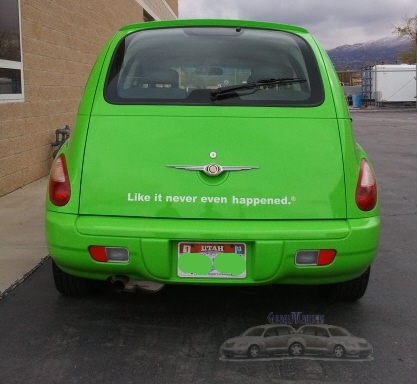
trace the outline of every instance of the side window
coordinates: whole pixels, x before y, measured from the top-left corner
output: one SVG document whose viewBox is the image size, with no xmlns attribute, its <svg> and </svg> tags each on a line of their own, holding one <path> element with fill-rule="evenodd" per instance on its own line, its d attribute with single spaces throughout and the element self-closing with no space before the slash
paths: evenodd
<svg viewBox="0 0 417 384">
<path fill-rule="evenodd" d="M 286 327 L 280 327 L 278 330 L 278 334 L 281 335 L 287 335 L 291 334 L 290 328 Z"/>
<path fill-rule="evenodd" d="M 315 335 L 315 328 L 313 327 L 307 327 L 305 328 L 304 329 L 303 334 L 306 335 Z"/>
<path fill-rule="evenodd" d="M 20 19 L 20 5 L 19 0 L 1 0 L 0 3 L 0 102 L 23 100 L 23 92 L 22 71 L 23 73 L 21 46 Z"/>
<path fill-rule="evenodd" d="M 264 337 L 268 337 L 275 336 L 277 335 L 277 331 L 276 328 L 271 328 L 269 329 L 265 332 Z"/>
<path fill-rule="evenodd" d="M 265 329 L 263 328 L 252 328 L 243 334 L 242 336 L 262 336 L 263 333 Z"/>
<path fill-rule="evenodd" d="M 334 327 L 335 328 L 330 328 L 329 331 L 331 336 L 352 336 L 349 332 L 342 328 L 338 328 Z"/>
<path fill-rule="evenodd" d="M 326 329 L 321 328 L 317 328 L 316 330 L 316 334 L 317 336 L 328 337 L 329 335 Z"/>
</svg>

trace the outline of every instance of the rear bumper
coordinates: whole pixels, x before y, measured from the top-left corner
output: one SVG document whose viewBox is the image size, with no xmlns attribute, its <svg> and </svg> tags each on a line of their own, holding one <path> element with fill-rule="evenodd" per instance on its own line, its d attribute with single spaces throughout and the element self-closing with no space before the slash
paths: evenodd
<svg viewBox="0 0 417 384">
<path fill-rule="evenodd" d="M 151 280 L 166 283 L 220 284 L 324 284 L 350 280 L 362 274 L 372 262 L 376 254 L 379 231 L 379 217 L 345 220 L 287 221 L 249 221 L 127 218 L 123 217 L 82 216 L 46 211 L 46 233 L 49 252 L 59 267 L 67 273 L 82 277 L 104 280 L 114 275 L 124 275 L 136 280 Z M 177 246 L 180 241 L 244 242 L 247 247 L 247 266 L 246 277 L 242 279 L 220 278 L 180 278 L 177 273 Z M 333 263 L 327 266 L 296 266 L 294 260 L 295 254 L 298 250 L 333 249 L 337 250 L 337 255 Z M 115 247 L 125 247 L 129 249 L 130 259 L 128 263 L 102 263 L 94 261 L 87 250 L 92 245 Z"/>
</svg>

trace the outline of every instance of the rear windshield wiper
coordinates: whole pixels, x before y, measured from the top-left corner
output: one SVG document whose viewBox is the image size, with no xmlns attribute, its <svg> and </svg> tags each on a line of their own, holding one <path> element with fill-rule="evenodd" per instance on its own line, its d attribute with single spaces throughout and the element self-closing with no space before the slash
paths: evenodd
<svg viewBox="0 0 417 384">
<path fill-rule="evenodd" d="M 306 79 L 300 78 L 281 78 L 275 79 L 262 79 L 257 81 L 244 84 L 233 85 L 224 87 L 220 87 L 215 90 L 211 90 L 211 97 L 214 101 L 219 95 L 239 90 L 249 89 L 253 89 L 259 86 L 264 86 L 295 83 L 301 83 L 306 82 Z"/>
</svg>

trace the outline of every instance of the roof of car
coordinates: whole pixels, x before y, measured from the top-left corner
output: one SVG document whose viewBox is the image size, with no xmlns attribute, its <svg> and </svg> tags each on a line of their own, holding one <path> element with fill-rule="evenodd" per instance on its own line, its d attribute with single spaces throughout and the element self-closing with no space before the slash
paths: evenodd
<svg viewBox="0 0 417 384">
<path fill-rule="evenodd" d="M 159 21 L 154 21 L 143 23 L 130 24 L 122 27 L 119 31 L 129 31 L 137 29 L 163 28 L 170 27 L 174 27 L 191 26 L 198 27 L 202 26 L 235 27 L 260 28 L 281 30 L 298 33 L 308 33 L 308 31 L 304 28 L 292 25 L 264 22 L 258 21 L 240 20 L 218 19 L 185 19 L 187 20 L 175 19 L 177 20 Z"/>
<path fill-rule="evenodd" d="M 339 328 L 344 329 L 343 327 L 337 326 L 326 324 L 306 324 L 299 328 L 306 327 L 319 327 L 328 329 L 331 328 Z"/>
<path fill-rule="evenodd" d="M 274 324 L 270 324 L 260 325 L 249 328 L 250 329 L 262 327 L 263 328 L 279 327 L 287 327 L 294 328 L 291 325 L 287 324 L 282 324 L 272 323 Z"/>
</svg>

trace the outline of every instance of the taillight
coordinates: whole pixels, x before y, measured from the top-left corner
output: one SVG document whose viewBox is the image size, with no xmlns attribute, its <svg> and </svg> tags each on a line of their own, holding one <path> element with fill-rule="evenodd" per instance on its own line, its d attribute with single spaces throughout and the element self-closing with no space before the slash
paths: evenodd
<svg viewBox="0 0 417 384">
<path fill-rule="evenodd" d="M 129 250 L 124 247 L 117 247 L 95 246 L 90 246 L 88 249 L 91 256 L 95 261 L 102 262 L 129 262 Z"/>
<path fill-rule="evenodd" d="M 299 266 L 313 266 L 311 265 L 320 266 L 325 266 L 331 264 L 334 260 L 337 254 L 336 250 L 332 249 L 318 249 L 316 250 L 300 250 L 296 252 L 295 259 L 295 264 Z"/>
<path fill-rule="evenodd" d="M 54 205 L 59 206 L 63 206 L 67 204 L 70 198 L 71 193 L 69 179 L 65 157 L 62 153 L 59 157 L 54 160 L 51 170 L 50 174 L 49 187 L 49 196 L 50 200 Z"/>
<path fill-rule="evenodd" d="M 369 164 L 366 160 L 362 159 L 360 167 L 358 182 L 357 184 L 355 197 L 356 203 L 359 209 L 363 211 L 369 211 L 373 209 L 376 205 L 377 201 L 377 189 L 375 176 Z"/>
</svg>

